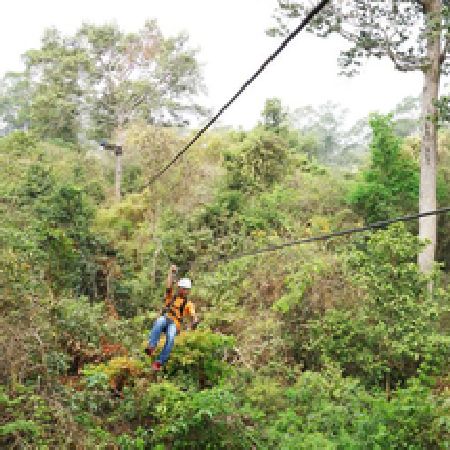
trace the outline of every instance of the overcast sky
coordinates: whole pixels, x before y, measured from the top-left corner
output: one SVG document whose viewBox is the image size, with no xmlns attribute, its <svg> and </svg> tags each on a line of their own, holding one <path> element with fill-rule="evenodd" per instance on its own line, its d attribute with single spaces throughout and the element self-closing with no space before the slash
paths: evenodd
<svg viewBox="0 0 450 450">
<path fill-rule="evenodd" d="M 276 0 L 83 0 L 69 2 L 60 0 L 16 0 L 3 3 L 0 19 L 0 37 L 2 44 L 2 53 L 0 61 L 0 73 L 22 68 L 20 56 L 26 49 L 38 47 L 43 30 L 47 27 L 55 26 L 65 33 L 72 33 L 85 21 L 98 24 L 115 21 L 124 31 L 137 31 L 143 24 L 146 18 L 156 18 L 165 35 L 172 35 L 184 30 L 190 34 L 191 45 L 199 49 L 199 59 L 202 64 L 205 82 L 208 90 L 207 106 L 218 109 L 259 66 L 280 42 L 280 38 L 270 38 L 265 35 L 265 30 L 273 23 L 271 17 L 276 5 Z M 355 119 L 363 116 L 372 111 L 388 112 L 405 96 L 420 94 L 422 81 L 421 73 L 404 74 L 395 71 L 389 61 L 368 61 L 359 76 L 350 79 L 338 76 L 337 57 L 344 44 L 338 37 L 321 39 L 302 32 L 281 54 L 223 116 L 222 123 L 248 128 L 257 122 L 266 97 L 279 97 L 285 105 L 293 109 L 310 104 L 317 105 L 330 100 L 341 104 L 350 110 L 351 117 Z"/>
</svg>

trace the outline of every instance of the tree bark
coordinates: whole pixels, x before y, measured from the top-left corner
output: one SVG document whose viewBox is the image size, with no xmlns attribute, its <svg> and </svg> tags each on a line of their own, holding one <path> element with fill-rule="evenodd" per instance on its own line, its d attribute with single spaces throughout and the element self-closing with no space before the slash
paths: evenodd
<svg viewBox="0 0 450 450">
<path fill-rule="evenodd" d="M 433 30 L 428 30 L 427 43 L 427 65 L 424 71 L 424 77 L 422 109 L 423 128 L 420 161 L 420 180 L 419 211 L 424 212 L 436 209 L 437 151 L 437 124 L 435 120 L 436 116 L 436 104 L 439 94 L 440 70 L 440 32 Z M 431 241 L 418 257 L 418 263 L 422 272 L 431 272 L 435 257 L 437 241 L 437 216 L 429 216 L 419 219 L 419 238 Z M 441 0 L 432 0 L 425 2 L 428 21 L 436 20 L 440 17 L 441 7 Z"/>
</svg>

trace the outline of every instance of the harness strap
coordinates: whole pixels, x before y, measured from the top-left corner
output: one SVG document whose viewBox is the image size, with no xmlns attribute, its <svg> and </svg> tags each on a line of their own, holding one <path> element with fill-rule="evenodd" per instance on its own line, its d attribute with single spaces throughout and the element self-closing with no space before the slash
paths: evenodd
<svg viewBox="0 0 450 450">
<path fill-rule="evenodd" d="M 164 308 L 163 312 L 166 313 L 171 313 L 175 316 L 178 321 L 181 321 L 183 316 L 184 310 L 187 303 L 187 298 L 184 298 L 182 303 L 179 308 L 174 305 L 175 302 L 177 298 L 177 294 L 174 294 L 170 303 Z"/>
<path fill-rule="evenodd" d="M 183 303 L 181 304 L 179 308 L 178 308 L 174 305 L 173 304 L 170 308 L 170 312 L 176 317 L 178 321 L 181 321 L 183 316 L 185 305 L 186 307 L 187 299 L 183 299 Z"/>
</svg>

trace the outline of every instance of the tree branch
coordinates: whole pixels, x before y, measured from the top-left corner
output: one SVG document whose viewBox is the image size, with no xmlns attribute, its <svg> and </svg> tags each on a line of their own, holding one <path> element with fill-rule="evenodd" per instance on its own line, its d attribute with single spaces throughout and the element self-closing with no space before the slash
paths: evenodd
<svg viewBox="0 0 450 450">
<path fill-rule="evenodd" d="M 422 64 L 416 64 L 408 62 L 402 61 L 400 59 L 395 53 L 392 48 L 390 44 L 389 38 L 385 34 L 384 46 L 387 55 L 393 62 L 396 69 L 402 72 L 414 71 L 422 68 Z"/>
</svg>

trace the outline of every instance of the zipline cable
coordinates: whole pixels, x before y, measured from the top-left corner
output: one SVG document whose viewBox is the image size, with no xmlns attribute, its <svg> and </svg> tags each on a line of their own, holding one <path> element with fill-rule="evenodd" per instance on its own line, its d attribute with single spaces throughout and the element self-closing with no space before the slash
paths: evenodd
<svg viewBox="0 0 450 450">
<path fill-rule="evenodd" d="M 233 254 L 224 258 L 219 258 L 212 262 L 215 263 L 219 263 L 239 259 L 248 256 L 255 256 L 264 253 L 271 252 L 283 249 L 287 247 L 295 246 L 308 243 L 328 240 L 335 237 L 339 237 L 372 230 L 382 228 L 397 222 L 405 222 L 418 219 L 424 217 L 448 213 L 450 212 L 450 206 L 430 211 L 398 217 L 377 222 L 361 227 L 353 228 L 334 232 L 317 236 L 295 240 L 269 246 L 251 251 Z"/>
<path fill-rule="evenodd" d="M 321 0 L 307 15 L 301 23 L 285 38 L 281 44 L 263 63 L 259 68 L 240 88 L 227 103 L 225 103 L 215 115 L 209 120 L 207 124 L 200 129 L 189 142 L 185 145 L 183 149 L 176 154 L 173 159 L 169 162 L 151 178 L 147 184 L 148 187 L 159 178 L 197 141 L 208 128 L 210 128 L 225 111 L 263 71 L 268 65 L 271 62 L 277 57 L 290 41 L 294 39 L 300 31 L 306 27 L 309 23 L 326 5 L 331 0 Z"/>
</svg>

